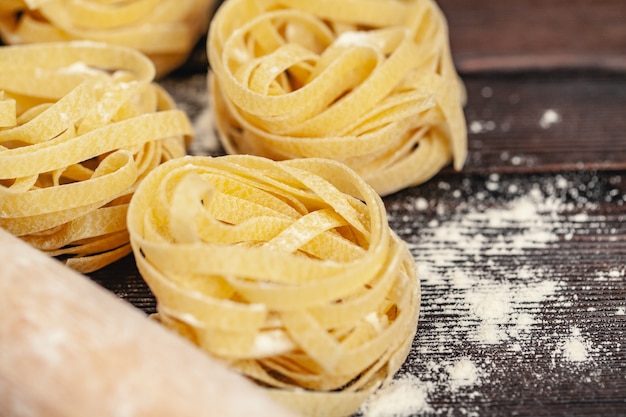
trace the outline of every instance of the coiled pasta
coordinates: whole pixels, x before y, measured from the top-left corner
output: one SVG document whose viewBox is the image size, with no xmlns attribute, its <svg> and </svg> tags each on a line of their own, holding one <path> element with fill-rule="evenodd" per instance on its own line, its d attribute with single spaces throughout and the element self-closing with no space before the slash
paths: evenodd
<svg viewBox="0 0 626 417">
<path fill-rule="evenodd" d="M 343 164 L 327 159 L 310 158 L 277 162 L 255 155 L 213 157 L 186 157 L 164 163 L 151 172 L 139 186 L 131 202 L 128 215 L 130 237 L 139 270 L 157 298 L 159 320 L 264 387 L 270 395 L 306 415 L 327 417 L 351 415 L 368 395 L 394 375 L 406 357 L 415 334 L 419 312 L 420 292 L 413 259 L 405 244 L 389 229 L 384 205 L 375 191 L 357 174 Z"/>
<path fill-rule="evenodd" d="M 0 35 L 6 44 L 26 44 L 44 42 L 58 42 L 74 40 L 89 40 L 103 42 L 137 49 L 151 58 L 155 65 L 159 77 L 181 65 L 188 56 L 197 42 L 205 33 L 215 0 L 12 0 L 0 2 Z"/>
<path fill-rule="evenodd" d="M 0 178 L 0 226 L 45 252 L 64 260 L 68 266 L 82 272 L 94 271 L 130 253 L 126 223 L 128 203 L 137 185 L 148 172 L 163 162 L 184 155 L 186 143 L 192 136 L 192 128 L 186 115 L 175 107 L 175 103 L 165 91 L 152 82 L 155 72 L 152 62 L 137 51 L 127 48 L 89 42 L 72 42 L 0 47 Z"/>
<path fill-rule="evenodd" d="M 211 88 L 220 139 L 229 154 L 254 154 L 278 160 L 306 157 L 331 158 L 346 164 L 356 171 L 382 196 L 424 182 L 453 160 L 455 169 L 462 169 L 466 155 L 466 129 L 463 109 L 465 91 L 452 62 L 445 18 L 433 0 L 226 0 L 217 11 L 211 24 L 207 46 L 211 70 Z"/>
</svg>

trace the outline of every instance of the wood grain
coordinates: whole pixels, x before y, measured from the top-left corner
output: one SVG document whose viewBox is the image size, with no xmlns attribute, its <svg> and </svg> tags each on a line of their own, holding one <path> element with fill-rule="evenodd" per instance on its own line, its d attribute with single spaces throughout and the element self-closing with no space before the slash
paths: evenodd
<svg viewBox="0 0 626 417">
<path fill-rule="evenodd" d="M 622 74 L 611 74 L 561 71 L 544 74 L 530 73 L 507 74 L 496 77 L 488 75 L 473 75 L 464 77 L 470 100 L 465 111 L 469 130 L 469 149 L 465 172 L 553 172 L 563 170 L 626 170 L 626 77 Z"/>
<path fill-rule="evenodd" d="M 444 175 L 420 189 L 407 190 L 386 200 L 393 227 L 410 243 L 423 272 L 423 310 L 413 351 L 403 370 L 435 385 L 430 394 L 431 412 L 424 415 L 487 415 L 491 416 L 536 415 L 623 415 L 626 409 L 625 394 L 626 353 L 623 348 L 626 337 L 626 280 L 624 274 L 626 255 L 625 197 L 626 187 L 621 174 L 566 172 L 558 174 L 503 174 L 498 176 Z M 511 295 L 512 314 L 526 315 L 534 320 L 527 332 L 515 335 L 515 319 L 496 318 L 494 322 L 510 331 L 497 342 L 488 342 L 476 335 L 483 323 L 466 299 L 482 291 L 494 299 L 482 306 L 497 309 L 504 296 Z M 533 194 L 537 199 L 534 206 L 546 210 L 532 217 L 531 225 L 522 234 L 513 219 L 490 226 L 489 220 Z M 481 373 L 479 382 L 455 391 L 446 382 L 446 366 L 461 358 L 470 358 Z M 589 356 L 580 362 L 564 359 L 563 345 L 572 337 L 572 330 L 577 328 Z M 538 302 L 515 301 L 526 288 L 554 282 L 554 291 Z M 448 241 L 430 234 L 440 232 L 453 234 L 456 229 L 462 237 Z M 532 240 L 544 232 L 555 239 L 542 245 Z M 508 251 L 490 251 L 508 236 Z M 446 261 L 452 253 L 456 257 L 452 263 Z M 427 208 L 415 201 L 428 201 Z M 555 205 L 542 203 L 549 200 L 559 203 Z M 478 241 L 479 251 L 471 246 Z"/>
<path fill-rule="evenodd" d="M 490 71 L 549 70 L 568 68 L 591 68 L 621 71 L 626 69 L 626 3 L 620 0 L 512 0 L 508 1 L 486 0 L 438 0 L 439 4 L 449 20 L 450 40 L 457 66 L 462 73 L 470 73 Z"/>
</svg>

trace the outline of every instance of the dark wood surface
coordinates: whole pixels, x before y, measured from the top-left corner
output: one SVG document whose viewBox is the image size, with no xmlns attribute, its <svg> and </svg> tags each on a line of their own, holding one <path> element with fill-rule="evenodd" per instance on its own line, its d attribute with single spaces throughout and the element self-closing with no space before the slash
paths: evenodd
<svg viewBox="0 0 626 417">
<path fill-rule="evenodd" d="M 626 68 L 626 40 L 624 24 L 626 20 L 626 3 L 616 0 L 515 0 L 498 2 L 493 0 L 440 0 L 439 4 L 448 18 L 451 44 L 454 51 L 457 67 L 461 72 L 500 71 L 510 71 L 517 72 L 521 69 L 546 70 L 569 68 L 593 68 L 622 71 Z"/>
<path fill-rule="evenodd" d="M 422 273 L 422 308 L 415 344 L 400 375 L 413 374 L 425 396 L 417 410 L 419 415 L 530 416 L 626 416 L 626 178 L 626 3 L 622 0 L 440 0 L 441 7 L 448 16 L 454 57 L 468 91 L 469 158 L 462 173 L 446 169 L 428 183 L 385 197 L 391 226 L 409 243 Z M 201 118 L 206 59 L 201 45 L 185 67 L 161 81 L 193 118 Z M 146 312 L 155 311 L 155 301 L 128 257 L 90 277 Z M 474 366 L 477 377 L 456 385 L 451 370 L 462 359 Z M 483 308 L 501 309 L 509 316 L 487 317 Z M 499 332 L 495 339 L 479 333 L 487 325 Z"/>
</svg>

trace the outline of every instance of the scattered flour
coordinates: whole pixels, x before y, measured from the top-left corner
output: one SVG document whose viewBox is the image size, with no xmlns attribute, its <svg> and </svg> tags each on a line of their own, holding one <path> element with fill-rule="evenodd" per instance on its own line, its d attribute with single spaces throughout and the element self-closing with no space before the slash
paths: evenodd
<svg viewBox="0 0 626 417">
<path fill-rule="evenodd" d="M 379 409 L 372 405 L 362 411 L 364 416 L 384 416 L 405 417 L 423 414 L 440 415 L 477 415 L 479 409 L 466 400 L 482 395 L 481 385 L 500 378 L 497 355 L 505 354 L 510 359 L 518 356 L 520 363 L 529 363 L 535 355 L 552 356 L 552 366 L 572 366 L 576 369 L 584 363 L 593 364 L 593 354 L 603 348 L 590 342 L 579 328 L 565 317 L 554 322 L 544 322 L 544 312 L 573 307 L 580 300 L 563 277 L 558 263 L 547 263 L 536 253 L 551 254 L 553 248 L 567 241 L 588 235 L 592 227 L 602 228 L 602 216 L 592 212 L 597 206 L 584 198 L 594 184 L 588 184 L 588 189 L 572 189 L 567 179 L 560 175 L 554 176 L 554 181 L 523 190 L 515 183 L 503 181 L 500 175 L 486 177 L 483 190 L 456 189 L 447 182 L 437 183 L 437 188 L 453 196 L 455 201 L 446 205 L 420 197 L 389 206 L 390 223 L 401 225 L 400 233 L 406 229 L 405 239 L 416 261 L 422 285 L 422 313 L 429 330 L 418 335 L 417 361 L 426 360 L 427 364 L 409 365 L 410 372 L 400 378 L 404 391 L 395 386 L 393 400 L 386 389 L 375 396 L 378 403 L 404 404 L 404 408 L 392 408 L 389 404 Z M 595 281 L 621 281 L 626 274 L 622 268 L 595 272 Z M 441 398 L 464 398 L 453 409 L 440 402 Z M 617 306 L 614 315 L 626 315 L 626 307 Z M 509 199 L 492 198 L 491 194 L 509 193 Z M 411 409 L 406 401 L 413 397 L 418 405 Z M 410 377 L 414 365 L 418 376 Z M 403 215 L 394 219 L 396 210 Z M 408 396 L 400 402 L 396 396 Z M 546 117 L 554 122 L 549 113 Z M 484 357 L 483 352 L 492 352 Z"/>
<path fill-rule="evenodd" d="M 474 328 L 470 329 L 469 338 L 474 341 L 483 344 L 496 344 L 512 339 L 519 339 L 530 333 L 536 322 L 533 312 L 534 308 L 529 311 L 528 306 L 537 307 L 544 300 L 553 295 L 557 287 L 556 283 L 549 281 L 513 286 L 509 284 L 499 283 L 478 284 L 473 291 L 468 289 L 464 296 L 464 302 L 469 314 L 469 318 L 474 320 L 476 324 Z"/>
<path fill-rule="evenodd" d="M 474 134 L 486 133 L 492 131 L 496 129 L 496 123 L 492 120 L 475 120 L 469 123 L 469 131 Z"/>
<path fill-rule="evenodd" d="M 422 211 L 428 209 L 429 205 L 428 201 L 424 198 L 420 198 L 422 197 L 416 199 L 416 206 L 415 206 L 417 210 Z"/>
<path fill-rule="evenodd" d="M 611 278 L 619 278 L 624 277 L 624 272 L 623 270 L 619 270 L 615 269 L 610 271 L 609 270 L 608 276 Z"/>
<path fill-rule="evenodd" d="M 561 116 L 556 110 L 552 109 L 546 109 L 539 120 L 539 124 L 541 128 L 546 129 L 550 128 L 551 126 L 560 122 L 561 120 Z"/>
<path fill-rule="evenodd" d="M 530 167 L 534 166 L 538 163 L 538 159 L 536 155 L 522 154 L 516 154 L 512 155 L 509 151 L 502 151 L 500 154 L 500 160 L 505 162 L 507 161 L 513 166 L 526 166 Z"/>
<path fill-rule="evenodd" d="M 457 390 L 462 387 L 472 386 L 477 384 L 479 380 L 479 371 L 475 364 L 469 359 L 463 358 L 447 368 L 451 390 Z"/>
<path fill-rule="evenodd" d="M 470 358 L 462 358 L 452 363 L 429 363 L 429 370 L 433 373 L 439 373 L 442 377 L 437 381 L 420 379 L 414 375 L 408 373 L 400 375 L 388 386 L 381 389 L 361 406 L 359 413 L 362 417 L 406 417 L 431 413 L 438 413 L 433 409 L 429 399 L 430 395 L 439 390 L 445 389 L 454 392 L 465 390 L 480 384 L 480 370 Z"/>
<path fill-rule="evenodd" d="M 580 338 L 571 337 L 565 342 L 564 349 L 564 355 L 567 360 L 573 362 L 582 362 L 588 360 L 588 353 L 584 343 Z"/>
<path fill-rule="evenodd" d="M 207 106 L 200 112 L 192 122 L 195 135 L 194 141 L 191 144 L 191 153 L 198 155 L 205 153 L 209 153 L 218 152 L 220 145 L 215 129 L 214 115 L 209 106 Z"/>
<path fill-rule="evenodd" d="M 404 417 L 413 415 L 417 415 L 433 411 L 428 401 L 428 394 L 434 388 L 432 383 L 422 381 L 410 374 L 406 374 L 396 379 L 388 386 L 382 389 L 362 405 L 360 412 L 364 417 Z"/>
<path fill-rule="evenodd" d="M 193 141 L 191 142 L 189 152 L 195 155 L 211 155 L 222 152 L 215 130 L 215 125 L 206 74 L 199 73 L 189 78 L 186 83 L 181 84 L 176 82 L 176 78 L 172 79 L 167 78 L 161 81 L 161 85 L 171 94 L 181 110 L 185 111 L 188 115 L 191 121 L 195 136 Z"/>
<path fill-rule="evenodd" d="M 585 339 L 581 334 L 581 330 L 574 326 L 571 330 L 571 335 L 565 340 L 560 348 L 560 352 L 565 360 L 569 362 L 581 363 L 590 360 L 589 352 L 592 350 L 592 346 L 590 342 Z"/>
</svg>

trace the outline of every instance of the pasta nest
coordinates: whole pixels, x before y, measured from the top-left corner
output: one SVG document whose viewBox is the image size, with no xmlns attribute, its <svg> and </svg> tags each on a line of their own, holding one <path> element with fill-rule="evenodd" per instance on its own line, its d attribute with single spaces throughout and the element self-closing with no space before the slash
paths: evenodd
<svg viewBox="0 0 626 417">
<path fill-rule="evenodd" d="M 0 36 L 6 44 L 26 44 L 44 42 L 58 42 L 76 40 L 88 40 L 129 47 L 140 51 L 151 58 L 156 67 L 158 77 L 180 66 L 190 54 L 200 37 L 206 34 L 209 19 L 216 0 L 3 0 L 0 4 Z"/>
<path fill-rule="evenodd" d="M 306 415 L 339 416 L 352 414 L 366 397 L 393 376 L 407 356 L 416 331 L 421 293 L 413 259 L 405 244 L 388 226 L 385 208 L 378 194 L 355 172 L 337 161 L 313 158 L 278 162 L 257 156 L 231 155 L 218 157 L 190 156 L 164 163 L 149 174 L 139 186 L 131 202 L 128 214 L 130 237 L 139 270 L 157 298 L 159 320 L 264 387 L 271 396 Z"/>
<path fill-rule="evenodd" d="M 455 169 L 462 169 L 466 156 L 466 126 L 463 111 L 465 90 L 452 61 L 445 18 L 433 0 L 226 0 L 217 11 L 211 23 L 207 45 L 210 68 L 210 87 L 219 135 L 226 151 L 232 154 L 253 154 L 279 160 L 307 157 L 331 158 L 346 164 L 355 170 L 382 196 L 426 181 L 453 160 Z"/>
<path fill-rule="evenodd" d="M 152 81 L 155 71 L 152 62 L 137 51 L 122 47 L 78 41 L 74 42 L 0 47 L 0 189 L 0 226 L 46 253 L 64 260 L 67 265 L 81 272 L 90 272 L 109 264 L 131 252 L 125 220 L 129 201 L 137 185 L 148 172 L 163 162 L 184 155 L 186 143 L 193 133 L 187 115 L 176 109 L 172 98 Z"/>
</svg>

